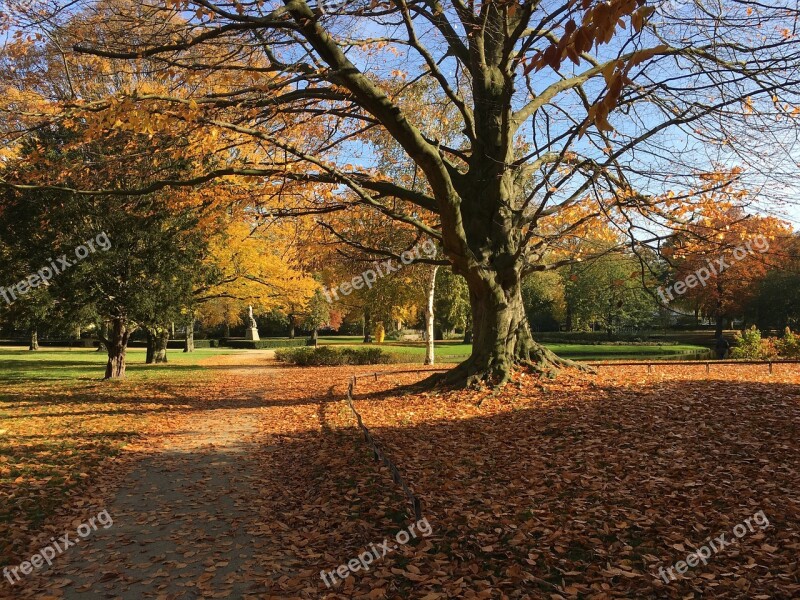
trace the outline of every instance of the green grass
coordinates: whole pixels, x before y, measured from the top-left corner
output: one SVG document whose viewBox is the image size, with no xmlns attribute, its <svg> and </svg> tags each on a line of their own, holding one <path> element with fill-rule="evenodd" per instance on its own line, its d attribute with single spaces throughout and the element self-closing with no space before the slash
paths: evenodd
<svg viewBox="0 0 800 600">
<path fill-rule="evenodd" d="M 563 358 L 586 361 L 651 358 L 674 358 L 683 354 L 690 356 L 697 353 L 707 352 L 707 348 L 688 344 L 657 346 L 629 345 L 572 344 L 544 344 L 551 350 Z M 456 341 L 437 341 L 435 345 L 435 355 L 440 362 L 453 363 L 462 361 L 470 355 L 473 346 Z M 378 345 L 391 353 L 406 357 L 411 361 L 421 360 L 425 352 L 424 342 L 398 342 L 388 341 Z M 358 347 L 363 339 L 359 336 L 320 337 L 320 345 L 346 345 Z"/>
<path fill-rule="evenodd" d="M 95 380 L 102 379 L 107 359 L 105 352 L 99 352 L 89 349 L 62 349 L 48 348 L 33 352 L 23 349 L 0 348 L 0 383 L 18 383 L 36 381 Z M 168 351 L 168 364 L 145 365 L 145 349 L 129 349 L 127 353 L 127 376 L 133 380 L 144 380 L 162 377 L 168 370 L 171 375 L 188 374 L 203 369 L 197 362 L 209 356 L 219 354 L 228 354 L 237 351 L 230 349 L 196 349 L 194 353 L 185 353 L 175 350 Z"/>
</svg>

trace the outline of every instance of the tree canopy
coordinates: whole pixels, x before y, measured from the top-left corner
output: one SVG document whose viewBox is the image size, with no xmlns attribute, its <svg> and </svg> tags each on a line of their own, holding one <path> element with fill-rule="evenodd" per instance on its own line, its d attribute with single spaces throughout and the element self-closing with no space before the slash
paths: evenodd
<svg viewBox="0 0 800 600">
<path fill-rule="evenodd" d="M 447 376 L 454 382 L 505 381 L 514 365 L 527 364 L 545 370 L 564 363 L 533 340 L 522 305 L 521 281 L 526 275 L 589 259 L 575 241 L 603 224 L 612 228 L 617 245 L 638 252 L 658 248 L 676 231 L 685 231 L 702 210 L 721 201 L 712 192 L 736 181 L 751 193 L 746 202 L 775 203 L 792 194 L 800 97 L 800 45 L 795 31 L 800 10 L 795 2 L 707 1 L 651 6 L 640 0 L 487 1 L 389 0 L 382 2 L 353 1 L 332 12 L 303 0 L 240 2 L 236 0 L 100 1 L 12 0 L 6 19 L 12 38 L 3 55 L 4 185 L 65 187 L 97 194 L 134 194 L 239 177 L 248 184 L 250 200 L 265 215 L 276 217 L 312 215 L 321 221 L 345 211 L 369 210 L 405 229 L 438 241 L 454 272 L 465 277 L 469 289 L 475 342 L 472 358 Z M 103 189 L 69 172 L 56 175 L 42 152 L 32 166 L 14 167 L 18 146 L 31 132 L 57 123 L 80 130 L 69 146 L 77 152 L 101 136 L 119 142 L 120 150 L 99 163 L 121 162 L 141 176 L 141 182 L 116 181 Z M 133 137 L 154 140 L 146 156 L 124 141 Z M 769 180 L 770 199 L 759 192 Z"/>
</svg>

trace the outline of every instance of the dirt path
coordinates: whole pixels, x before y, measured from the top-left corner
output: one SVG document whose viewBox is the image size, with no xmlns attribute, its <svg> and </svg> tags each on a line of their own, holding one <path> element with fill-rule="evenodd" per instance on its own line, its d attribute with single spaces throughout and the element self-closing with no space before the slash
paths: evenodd
<svg viewBox="0 0 800 600">
<path fill-rule="evenodd" d="M 282 560 L 286 546 L 277 547 L 269 534 L 270 528 L 252 508 L 260 506 L 263 456 L 271 451 L 269 422 L 280 421 L 281 407 L 270 404 L 270 388 L 277 371 L 264 363 L 273 356 L 272 350 L 214 357 L 206 365 L 224 371 L 225 381 L 215 389 L 219 399 L 209 398 L 208 407 L 186 419 L 161 450 L 140 461 L 106 509 L 114 524 L 106 528 L 105 516 L 94 532 L 82 539 L 74 532 L 69 539 L 79 541 L 33 579 L 21 581 L 29 593 L 37 587 L 46 594 L 69 599 L 118 598 L 137 600 L 141 598 L 268 598 L 271 574 L 292 564 L 291 560 Z M 313 405 L 307 409 L 311 418 L 316 411 Z M 262 557 L 270 555 L 272 564 L 267 565 Z"/>
</svg>

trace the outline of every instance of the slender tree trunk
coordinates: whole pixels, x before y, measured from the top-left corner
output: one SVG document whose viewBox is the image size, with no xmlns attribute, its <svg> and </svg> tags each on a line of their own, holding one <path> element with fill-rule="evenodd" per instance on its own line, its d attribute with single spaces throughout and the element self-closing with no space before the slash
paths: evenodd
<svg viewBox="0 0 800 600">
<path fill-rule="evenodd" d="M 715 316 L 716 320 L 715 337 L 719 338 L 722 334 L 724 327 L 723 297 L 724 291 L 725 291 L 721 277 L 716 277 L 716 305 Z"/>
<path fill-rule="evenodd" d="M 39 351 L 38 335 L 38 331 L 36 327 L 32 327 L 30 331 L 30 338 L 29 351 Z"/>
<path fill-rule="evenodd" d="M 230 338 L 230 327 L 229 323 L 225 322 L 223 326 L 223 337 L 227 339 Z"/>
<path fill-rule="evenodd" d="M 125 377 L 126 367 L 126 356 L 127 346 L 130 334 L 127 321 L 124 317 L 114 317 L 111 322 L 109 337 L 103 341 L 107 349 L 108 359 L 105 375 L 105 379 L 120 379 Z"/>
<path fill-rule="evenodd" d="M 291 339 L 295 339 L 296 332 L 295 331 L 295 322 L 294 315 L 289 314 L 289 338 Z"/>
<path fill-rule="evenodd" d="M 195 348 L 194 341 L 194 330 L 195 320 L 191 319 L 189 323 L 186 325 L 185 332 L 185 337 L 184 352 L 187 353 L 194 352 Z"/>
<path fill-rule="evenodd" d="M 463 341 L 464 344 L 472 344 L 473 342 L 473 331 L 471 326 L 467 326 L 465 330 Z"/>
<path fill-rule="evenodd" d="M 318 330 L 317 328 L 313 328 L 311 337 L 311 341 L 312 341 L 315 348 L 318 344 Z"/>
<path fill-rule="evenodd" d="M 372 343 L 373 340 L 372 335 L 372 318 L 371 311 L 369 307 L 365 307 L 364 312 L 364 336 L 363 343 Z"/>
<path fill-rule="evenodd" d="M 436 277 L 439 266 L 434 266 L 431 272 L 428 288 L 427 304 L 425 311 L 426 330 L 427 334 L 426 339 L 426 349 L 424 363 L 426 365 L 433 365 L 435 360 L 434 347 L 434 302 Z"/>
<path fill-rule="evenodd" d="M 716 318 L 715 334 L 715 338 L 721 337 L 723 332 L 724 326 L 724 318 L 722 314 L 718 314 Z"/>
</svg>

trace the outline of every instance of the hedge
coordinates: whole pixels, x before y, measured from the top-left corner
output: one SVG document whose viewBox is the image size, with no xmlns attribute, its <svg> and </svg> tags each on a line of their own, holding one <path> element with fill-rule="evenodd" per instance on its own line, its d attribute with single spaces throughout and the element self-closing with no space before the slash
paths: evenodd
<svg viewBox="0 0 800 600">
<path fill-rule="evenodd" d="M 569 343 L 599 345 L 641 345 L 645 346 L 660 345 L 678 345 L 679 342 L 665 339 L 662 333 L 649 333 L 645 331 L 636 334 L 630 333 L 613 334 L 609 339 L 607 332 L 577 332 L 547 332 L 533 333 L 534 340 L 541 343 Z"/>
<path fill-rule="evenodd" d="M 44 347 L 86 348 L 94 348 L 98 346 L 98 341 L 93 339 L 85 338 L 69 340 L 58 340 L 46 339 L 44 340 L 40 338 L 38 341 L 39 346 Z M 24 339 L 0 340 L 0 345 L 7 346 L 21 346 L 28 347 L 30 343 L 30 338 Z"/>
<path fill-rule="evenodd" d="M 216 348 L 220 346 L 217 340 L 199 340 L 195 339 L 194 343 L 195 349 L 202 348 Z M 185 347 L 185 340 L 169 340 L 167 347 L 170 350 L 183 350 Z M 128 347 L 133 348 L 146 348 L 147 344 L 146 341 L 137 340 L 129 342 Z"/>
<path fill-rule="evenodd" d="M 228 339 L 220 342 L 223 346 L 236 349 L 272 349 L 292 347 L 301 347 L 314 344 L 310 339 L 300 338 L 291 339 L 287 338 L 271 338 L 269 339 L 256 340 L 236 339 Z"/>
<path fill-rule="evenodd" d="M 299 366 L 325 366 L 358 365 L 387 364 L 399 362 L 398 357 L 386 352 L 380 348 L 335 348 L 331 346 L 314 347 L 278 349 L 275 354 L 275 358 L 280 361 Z"/>
</svg>

